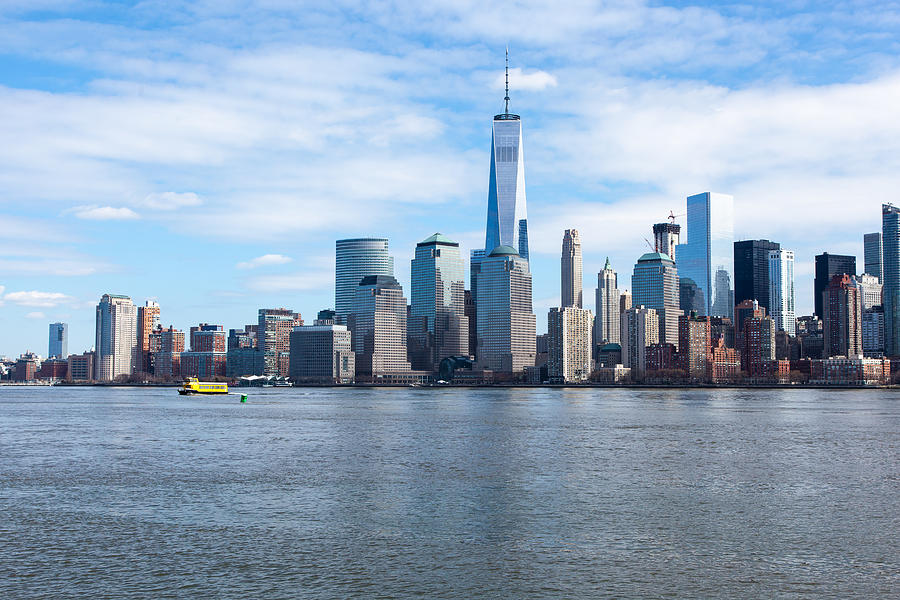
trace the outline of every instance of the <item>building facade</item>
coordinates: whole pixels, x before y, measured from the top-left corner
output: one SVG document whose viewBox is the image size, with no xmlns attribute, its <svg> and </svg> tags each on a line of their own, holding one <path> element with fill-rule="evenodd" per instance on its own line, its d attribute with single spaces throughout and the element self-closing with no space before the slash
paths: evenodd
<svg viewBox="0 0 900 600">
<path fill-rule="evenodd" d="M 834 276 L 822 294 L 824 311 L 823 319 L 824 337 L 824 359 L 839 356 L 851 358 L 863 355 L 862 340 L 862 327 L 861 302 L 859 296 L 859 291 L 852 283 L 850 276 L 846 274 L 840 274 Z"/>
<path fill-rule="evenodd" d="M 679 279 L 675 264 L 668 255 L 656 252 L 643 254 L 635 265 L 632 280 L 632 298 L 635 305 L 641 305 L 655 310 L 660 320 L 659 329 L 659 342 L 679 347 L 679 317 L 683 314 L 679 308 Z"/>
<path fill-rule="evenodd" d="M 862 312 L 861 325 L 862 347 L 864 356 L 869 357 L 880 357 L 884 355 L 884 314 L 882 306 L 875 306 Z"/>
<path fill-rule="evenodd" d="M 770 363 L 776 359 L 776 344 L 775 339 L 776 327 L 774 321 L 768 316 L 764 316 L 764 309 L 760 309 L 760 313 L 745 319 L 743 325 L 741 356 L 742 370 L 752 377 L 764 377 L 769 373 Z"/>
<path fill-rule="evenodd" d="M 776 328 L 791 335 L 795 334 L 794 258 L 793 251 L 780 249 L 770 251 L 768 255 L 768 280 L 769 288 L 768 307 L 769 313 L 775 322 Z"/>
<path fill-rule="evenodd" d="M 379 275 L 363 277 L 358 287 L 354 307 L 348 319 L 355 356 L 356 376 L 378 377 L 398 373 L 408 372 L 412 369 L 407 357 L 407 302 L 400 285 L 393 276 Z"/>
<path fill-rule="evenodd" d="M 564 383 L 578 383 L 587 381 L 592 371 L 592 355 L 594 318 L 590 310 L 571 306 L 551 308 L 548 317 L 548 374 L 551 382 Z"/>
<path fill-rule="evenodd" d="M 70 355 L 68 358 L 67 379 L 70 381 L 85 381 L 92 380 L 94 375 L 94 352 L 87 351 L 80 355 Z"/>
<path fill-rule="evenodd" d="M 137 327 L 138 349 L 137 365 L 134 370 L 152 374 L 153 370 L 151 362 L 150 335 L 155 331 L 160 324 L 160 307 L 158 303 L 149 299 L 144 306 L 138 308 Z"/>
<path fill-rule="evenodd" d="M 770 256 L 772 252 L 780 250 L 780 243 L 763 240 L 743 240 L 734 242 L 734 281 L 735 305 L 747 300 L 756 300 L 767 312 L 771 312 L 770 297 L 771 293 L 770 280 Z"/>
<path fill-rule="evenodd" d="M 620 331 L 622 360 L 624 366 L 631 369 L 632 376 L 638 381 L 642 380 L 646 373 L 647 363 L 647 348 L 659 342 L 659 317 L 656 310 L 639 305 L 628 309 L 621 314 L 620 321 Z"/>
<path fill-rule="evenodd" d="M 564 234 L 562 246 L 561 261 L 561 307 L 572 307 L 583 308 L 582 253 L 579 232 L 575 229 L 567 229 Z"/>
<path fill-rule="evenodd" d="M 658 223 L 653 225 L 654 241 L 655 252 L 665 254 L 675 262 L 676 247 L 680 242 L 680 225 L 673 222 L 667 222 L 665 223 Z"/>
<path fill-rule="evenodd" d="M 609 259 L 607 256 L 604 269 L 598 273 L 598 282 L 595 294 L 595 307 L 596 311 L 594 339 L 595 345 L 600 346 L 611 343 L 618 344 L 620 339 L 619 335 L 620 319 L 621 312 L 620 308 L 621 302 L 620 293 L 617 287 L 617 274 L 611 267 Z"/>
<path fill-rule="evenodd" d="M 182 354 L 185 350 L 185 335 L 183 331 L 178 330 L 171 326 L 165 329 L 160 326 L 149 336 L 149 345 L 151 357 L 152 372 L 156 377 L 164 379 L 175 379 L 182 375 L 181 361 Z"/>
<path fill-rule="evenodd" d="M 48 358 L 60 358 L 64 359 L 68 357 L 68 327 L 67 323 L 58 322 L 49 324 L 49 333 Z"/>
<path fill-rule="evenodd" d="M 278 375 L 287 377 L 289 373 L 289 355 L 290 347 L 289 336 L 294 327 L 304 325 L 300 314 L 284 307 L 275 309 L 259 309 L 258 316 L 257 339 L 257 347 L 260 354 L 259 359 L 261 366 L 261 375 Z"/>
<path fill-rule="evenodd" d="M 823 305 L 822 294 L 831 281 L 834 276 L 844 274 L 851 276 L 856 274 L 856 257 L 847 255 L 837 255 L 826 253 L 815 256 L 815 272 L 814 285 L 815 315 L 824 318 L 824 309 Z"/>
<path fill-rule="evenodd" d="M 344 384 L 353 383 L 355 375 L 355 355 L 352 349 L 351 333 L 346 326 L 332 324 L 295 327 L 290 336 L 290 377 L 294 382 L 307 383 Z"/>
<path fill-rule="evenodd" d="M 95 370 L 94 379 L 101 381 L 112 381 L 118 377 L 131 375 L 134 369 L 137 352 L 137 310 L 130 297 L 106 293 L 101 299 L 96 310 L 95 358 L 94 363 Z"/>
<path fill-rule="evenodd" d="M 864 272 L 877 278 L 879 283 L 883 283 L 883 266 L 882 268 L 883 257 L 882 234 L 878 232 L 864 234 Z"/>
<path fill-rule="evenodd" d="M 885 355 L 889 357 L 900 356 L 900 208 L 885 203 L 882 207 L 883 274 L 883 298 L 885 329 Z"/>
<path fill-rule="evenodd" d="M 867 310 L 877 306 L 883 306 L 882 296 L 883 286 L 875 275 L 862 274 L 857 276 L 852 277 L 853 284 L 859 289 L 859 294 L 863 310 Z"/>
<path fill-rule="evenodd" d="M 682 315 L 679 319 L 679 340 L 678 367 L 691 380 L 697 382 L 704 382 L 709 380 L 711 373 L 711 334 L 709 317 L 701 316 L 693 313 L 689 315 Z"/>
<path fill-rule="evenodd" d="M 389 254 L 389 241 L 384 238 L 356 238 L 336 240 L 335 287 L 335 322 L 344 324 L 353 307 L 356 291 L 363 277 L 375 275 L 394 276 L 393 258 Z"/>
</svg>

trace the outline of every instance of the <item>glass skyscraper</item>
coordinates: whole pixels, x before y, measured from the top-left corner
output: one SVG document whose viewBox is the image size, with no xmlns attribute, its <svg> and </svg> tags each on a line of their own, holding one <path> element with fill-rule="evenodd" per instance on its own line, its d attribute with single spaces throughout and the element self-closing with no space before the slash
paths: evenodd
<svg viewBox="0 0 900 600">
<path fill-rule="evenodd" d="M 51 323 L 49 327 L 49 336 L 48 357 L 68 358 L 67 345 L 67 323 L 58 322 L 56 323 Z"/>
<path fill-rule="evenodd" d="M 883 224 L 882 236 L 883 248 L 883 273 L 884 333 L 885 355 L 889 357 L 900 355 L 900 208 L 888 204 L 882 206 Z"/>
<path fill-rule="evenodd" d="M 882 243 L 882 234 L 878 232 L 864 234 L 864 272 L 878 278 L 879 283 L 883 283 L 882 266 L 882 256 L 883 252 Z"/>
<path fill-rule="evenodd" d="M 388 255 L 388 240 L 384 238 L 357 238 L 336 240 L 335 290 L 335 322 L 345 325 L 347 317 L 352 310 L 356 293 L 362 279 L 367 276 L 378 275 L 394 276 L 393 257 Z"/>
<path fill-rule="evenodd" d="M 679 244 L 676 251 L 678 258 L 677 264 L 682 288 L 690 288 L 693 292 L 687 296 L 691 298 L 690 306 L 680 306 L 685 313 L 695 309 L 699 315 L 731 317 L 734 309 L 733 274 L 734 211 L 733 197 L 725 194 L 707 192 L 687 197 L 687 243 Z"/>
<path fill-rule="evenodd" d="M 795 307 L 793 266 L 794 268 L 794 251 L 779 249 L 769 251 L 768 256 L 769 271 L 768 275 L 769 289 L 768 305 L 770 316 L 775 322 L 777 329 L 787 332 L 791 336 L 795 336 Z"/>
<path fill-rule="evenodd" d="M 635 265 L 632 278 L 632 301 L 635 306 L 644 306 L 655 310 L 660 320 L 658 331 L 659 331 L 659 342 L 672 344 L 678 348 L 678 322 L 682 313 L 679 307 L 679 296 L 678 273 L 675 264 L 667 254 L 654 252 L 642 255 Z"/>
</svg>

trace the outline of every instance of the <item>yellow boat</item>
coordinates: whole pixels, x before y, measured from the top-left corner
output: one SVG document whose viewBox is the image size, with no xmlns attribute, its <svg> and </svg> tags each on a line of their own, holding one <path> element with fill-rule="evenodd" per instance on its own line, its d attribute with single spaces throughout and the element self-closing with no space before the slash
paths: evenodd
<svg viewBox="0 0 900 600">
<path fill-rule="evenodd" d="M 227 383 L 206 382 L 201 382 L 196 378 L 192 377 L 186 379 L 182 388 L 178 390 L 180 394 L 184 395 L 193 394 L 228 394 L 228 387 Z"/>
</svg>

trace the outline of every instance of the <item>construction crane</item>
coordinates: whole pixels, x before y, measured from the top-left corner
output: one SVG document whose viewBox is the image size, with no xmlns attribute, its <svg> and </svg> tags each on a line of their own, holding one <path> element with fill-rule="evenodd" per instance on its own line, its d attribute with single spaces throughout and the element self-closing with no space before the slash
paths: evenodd
<svg viewBox="0 0 900 600">
<path fill-rule="evenodd" d="M 684 213 L 676 215 L 671 209 L 668 217 L 669 221 L 674 224 L 675 221 L 677 217 L 685 216 L 687 214 L 685 213 Z"/>
<path fill-rule="evenodd" d="M 643 239 L 650 249 L 651 252 L 657 252 L 655 245 L 650 242 L 647 238 L 643 238 Z"/>
</svg>

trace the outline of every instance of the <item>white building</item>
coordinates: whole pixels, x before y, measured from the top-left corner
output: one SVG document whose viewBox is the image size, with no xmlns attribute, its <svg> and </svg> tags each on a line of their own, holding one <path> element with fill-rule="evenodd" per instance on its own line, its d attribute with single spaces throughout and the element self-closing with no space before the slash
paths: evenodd
<svg viewBox="0 0 900 600">
<path fill-rule="evenodd" d="M 122 375 L 131 375 L 136 364 L 137 352 L 137 308 L 129 297 L 121 295 L 104 294 L 96 310 L 96 333 L 95 342 L 94 379 L 101 381 L 111 381 Z"/>
<path fill-rule="evenodd" d="M 882 306 L 882 296 L 883 284 L 879 282 L 878 277 L 867 273 L 858 276 L 854 276 L 853 280 L 860 291 L 860 296 L 863 310 L 868 310 L 875 306 Z"/>
<path fill-rule="evenodd" d="M 587 381 L 592 369 L 592 346 L 594 318 L 590 310 L 574 307 L 550 308 L 548 319 L 548 373 L 551 382 L 570 383 Z"/>
<path fill-rule="evenodd" d="M 567 229 L 563 237 L 561 260 L 561 307 L 572 307 L 583 308 L 582 253 L 579 232 L 575 229 Z"/>
<path fill-rule="evenodd" d="M 355 353 L 356 371 L 358 375 L 377 377 L 382 375 L 409 372 L 411 367 L 407 359 L 407 302 L 400 285 L 393 276 L 381 275 L 371 275 L 363 278 L 358 286 L 353 309 L 348 318 Z"/>
<path fill-rule="evenodd" d="M 794 282 L 794 251 L 780 249 L 778 250 L 770 250 L 768 255 L 769 287 L 769 299 L 770 315 L 774 321 L 777 329 L 784 331 L 793 336 L 796 328 Z"/>
<path fill-rule="evenodd" d="M 620 337 L 620 318 L 621 312 L 620 308 L 622 303 L 619 291 L 617 287 L 617 274 L 611 267 L 608 256 L 604 268 L 598 275 L 598 282 L 595 294 L 595 311 L 596 309 L 594 340 L 597 345 L 612 343 L 619 343 Z M 630 308 L 630 296 L 628 303 Z"/>
<path fill-rule="evenodd" d="M 632 374 L 639 380 L 646 371 L 646 350 L 648 346 L 659 343 L 659 318 L 656 310 L 641 305 L 627 310 L 622 313 L 620 323 L 620 331 L 623 365 L 631 369 Z"/>
</svg>

